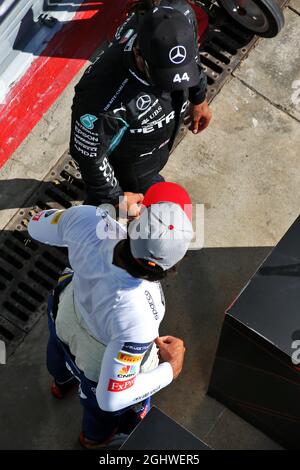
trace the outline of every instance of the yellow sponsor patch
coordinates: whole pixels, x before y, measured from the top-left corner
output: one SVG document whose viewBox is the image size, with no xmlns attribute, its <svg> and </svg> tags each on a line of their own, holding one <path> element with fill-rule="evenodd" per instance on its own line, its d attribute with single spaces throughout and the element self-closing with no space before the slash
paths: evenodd
<svg viewBox="0 0 300 470">
<path fill-rule="evenodd" d="M 143 356 L 141 355 L 133 356 L 126 354 L 122 352 L 119 352 L 117 356 L 117 360 L 121 361 L 119 362 L 127 363 L 131 364 L 140 362 L 142 360 Z"/>
<path fill-rule="evenodd" d="M 57 224 L 59 221 L 64 212 L 65 211 L 58 211 L 54 216 L 51 221 L 51 224 Z"/>
</svg>

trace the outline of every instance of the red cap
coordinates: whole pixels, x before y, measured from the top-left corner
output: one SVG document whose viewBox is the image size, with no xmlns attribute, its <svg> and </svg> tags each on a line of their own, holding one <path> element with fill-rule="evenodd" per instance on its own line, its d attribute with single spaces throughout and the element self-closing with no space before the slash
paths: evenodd
<svg viewBox="0 0 300 470">
<path fill-rule="evenodd" d="M 174 203 L 180 205 L 183 210 L 186 214 L 190 221 L 192 218 L 192 205 L 190 197 L 186 190 L 183 187 L 176 183 L 170 182 L 161 182 L 155 184 L 148 189 L 144 196 L 143 205 L 147 207 L 151 205 L 163 202 L 169 202 Z"/>
</svg>

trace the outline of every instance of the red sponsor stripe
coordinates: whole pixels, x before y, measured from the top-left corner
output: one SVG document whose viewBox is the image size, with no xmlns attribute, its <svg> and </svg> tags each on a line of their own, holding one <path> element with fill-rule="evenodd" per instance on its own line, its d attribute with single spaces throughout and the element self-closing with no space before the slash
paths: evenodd
<svg viewBox="0 0 300 470">
<path fill-rule="evenodd" d="M 6 96 L 5 104 L 0 105 L 0 167 L 7 160 L 31 131 L 41 118 L 87 61 L 94 51 L 102 42 L 110 37 L 124 16 L 125 6 L 128 0 L 105 0 L 101 2 L 83 2 L 85 8 L 90 7 L 88 11 L 78 11 L 70 22 L 63 27 L 54 37 L 39 57 L 37 57 L 22 77 Z"/>
<path fill-rule="evenodd" d="M 43 211 L 35 215 L 34 216 L 32 219 L 32 221 L 39 221 L 41 217 L 42 217 L 45 212 L 46 211 Z"/>
<path fill-rule="evenodd" d="M 108 391 L 115 392 L 121 392 L 133 386 L 135 381 L 135 377 L 132 379 L 131 379 L 124 381 L 120 381 L 112 379 L 109 380 L 108 389 Z"/>
</svg>

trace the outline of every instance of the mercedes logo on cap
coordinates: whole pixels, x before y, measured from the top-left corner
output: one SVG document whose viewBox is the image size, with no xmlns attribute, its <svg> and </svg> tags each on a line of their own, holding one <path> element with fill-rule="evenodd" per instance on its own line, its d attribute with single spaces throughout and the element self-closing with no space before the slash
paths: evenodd
<svg viewBox="0 0 300 470">
<path fill-rule="evenodd" d="M 139 111 L 143 111 L 147 109 L 150 105 L 151 103 L 151 99 L 149 95 L 144 95 L 140 97 L 139 97 L 136 103 L 137 108 Z"/>
<path fill-rule="evenodd" d="M 183 46 L 175 46 L 170 50 L 169 57 L 172 63 L 177 64 L 181 64 L 186 58 L 187 53 L 186 52 L 186 48 Z"/>
</svg>

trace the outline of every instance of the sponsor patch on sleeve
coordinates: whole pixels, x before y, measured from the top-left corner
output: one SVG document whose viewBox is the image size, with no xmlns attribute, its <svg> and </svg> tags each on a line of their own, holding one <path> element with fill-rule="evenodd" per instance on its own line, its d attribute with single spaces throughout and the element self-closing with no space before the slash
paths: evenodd
<svg viewBox="0 0 300 470">
<path fill-rule="evenodd" d="M 117 374 L 118 378 L 125 379 L 127 379 L 136 375 L 137 375 L 137 367 L 134 365 L 124 365 L 124 366 L 120 368 Z"/>
<path fill-rule="evenodd" d="M 132 378 L 132 379 L 124 381 L 120 381 L 112 379 L 109 380 L 108 389 L 108 391 L 115 392 L 121 392 L 133 386 L 135 381 L 135 378 Z"/>
<path fill-rule="evenodd" d="M 57 212 L 57 209 L 49 209 L 51 210 L 47 210 L 41 211 L 41 212 L 37 214 L 32 217 L 32 221 L 39 221 L 42 217 L 47 218 L 49 217 L 56 212 Z"/>
<path fill-rule="evenodd" d="M 49 217 L 53 214 L 57 212 L 57 209 L 52 209 L 44 211 L 44 216 L 45 218 Z"/>
<path fill-rule="evenodd" d="M 45 211 L 43 211 L 37 214 L 32 217 L 32 221 L 39 221 L 42 216 L 44 215 Z"/>
<path fill-rule="evenodd" d="M 52 218 L 51 223 L 51 224 L 55 225 L 58 224 L 59 221 L 64 212 L 65 211 L 58 211 L 54 217 Z"/>
<path fill-rule="evenodd" d="M 86 114 L 82 116 L 81 115 L 80 120 L 81 124 L 87 129 L 91 130 L 94 129 L 94 125 L 95 121 L 97 121 L 98 118 L 95 116 L 90 114 Z"/>
<path fill-rule="evenodd" d="M 161 387 L 158 387 L 154 389 L 150 392 L 138 397 L 134 398 L 133 402 L 139 402 L 146 399 L 147 398 L 155 393 L 160 390 Z"/>
<path fill-rule="evenodd" d="M 122 351 L 127 352 L 131 354 L 144 354 L 148 349 L 152 342 L 146 343 L 141 343 L 127 342 L 121 347 Z"/>
<path fill-rule="evenodd" d="M 138 363 L 143 359 L 143 355 L 131 355 L 124 353 L 120 351 L 118 354 L 116 359 L 121 362 L 127 364 L 134 364 Z"/>
</svg>

